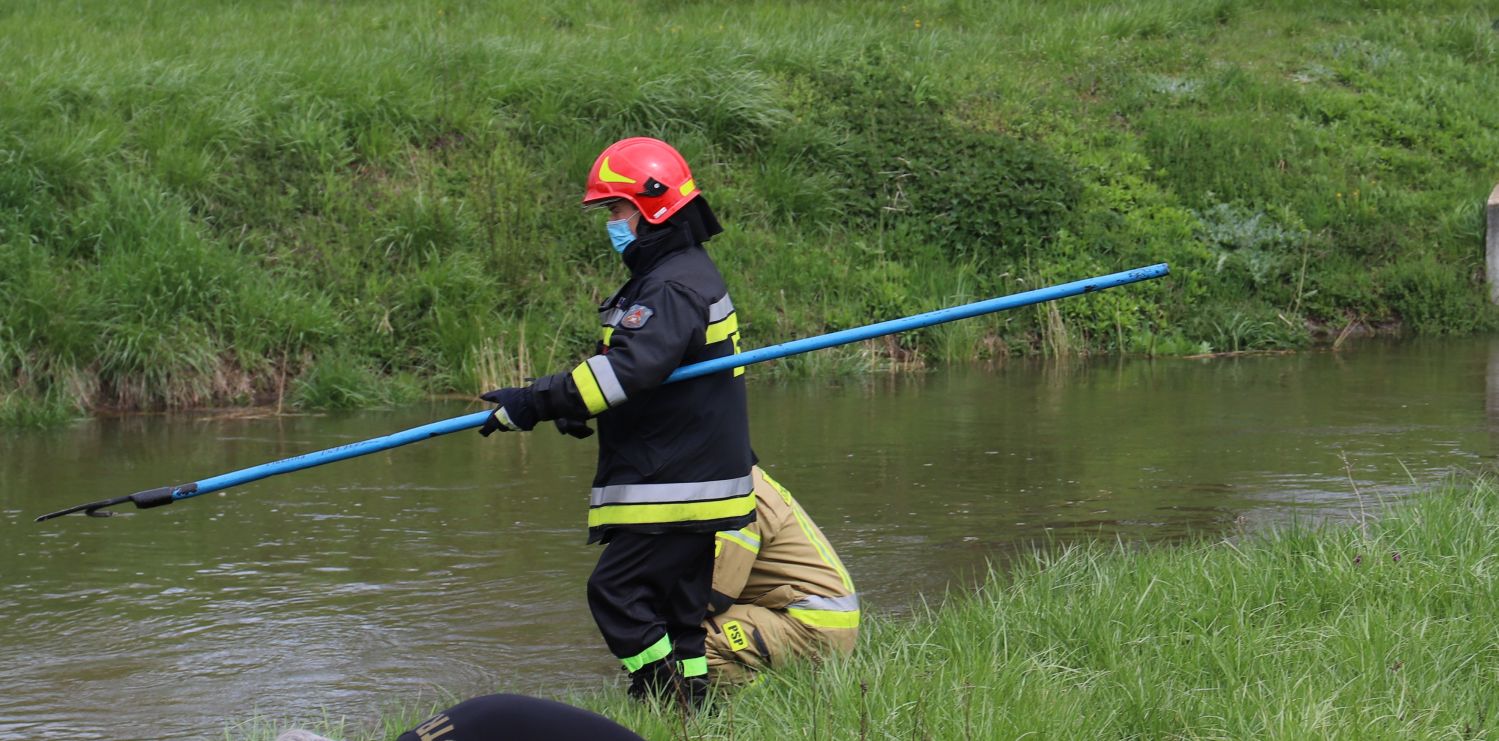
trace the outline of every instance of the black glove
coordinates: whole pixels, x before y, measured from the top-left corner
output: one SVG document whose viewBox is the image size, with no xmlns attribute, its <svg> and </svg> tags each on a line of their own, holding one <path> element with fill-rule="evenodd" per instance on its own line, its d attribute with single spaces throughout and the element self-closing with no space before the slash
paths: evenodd
<svg viewBox="0 0 1499 741">
<path fill-rule="evenodd" d="M 481 395 L 481 399 L 499 405 L 485 421 L 479 431 L 481 435 L 486 437 L 496 431 L 531 431 L 539 420 L 532 404 L 531 391 L 527 388 L 510 387 L 491 391 Z"/>
<path fill-rule="evenodd" d="M 563 418 L 557 418 L 554 423 L 560 433 L 572 436 L 578 439 L 586 439 L 594 434 L 594 430 L 587 425 L 585 421 Z"/>
</svg>

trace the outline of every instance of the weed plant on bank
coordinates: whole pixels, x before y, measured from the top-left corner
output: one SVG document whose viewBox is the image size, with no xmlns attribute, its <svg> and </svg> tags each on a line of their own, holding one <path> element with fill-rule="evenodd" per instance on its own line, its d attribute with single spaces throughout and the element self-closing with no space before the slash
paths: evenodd
<svg viewBox="0 0 1499 741">
<path fill-rule="evenodd" d="M 583 177 L 596 152 L 619 136 L 654 134 L 680 147 L 729 230 L 714 242 L 751 347 L 1155 262 L 1171 262 L 1171 279 L 919 333 L 816 361 L 818 374 L 1035 353 L 1190 353 L 1304 346 L 1325 328 L 1398 323 L 1419 334 L 1466 333 L 1494 325 L 1480 286 L 1483 204 L 1499 161 L 1499 38 L 1491 14 L 1472 2 L 1401 0 L 1320 4 L 1234 0 L 1142 0 L 1130 4 L 989 2 L 660 4 L 419 2 L 222 4 L 15 0 L 0 8 L 0 425 L 41 425 L 87 411 L 283 401 L 316 408 L 393 403 L 420 393 L 472 392 L 563 367 L 589 351 L 593 307 L 624 275 L 595 215 L 577 212 Z M 802 359 L 753 373 L 807 373 Z"/>
<path fill-rule="evenodd" d="M 1148 548 L 1100 543 L 1039 551 L 1005 573 L 994 572 L 976 593 L 954 595 L 909 617 L 868 620 L 854 658 L 784 668 L 691 722 L 630 703 L 618 691 L 571 698 L 653 739 L 789 738 L 794 739 L 1184 738 L 1369 739 L 1490 738 L 1499 725 L 1493 690 L 1499 677 L 1499 491 L 1489 479 L 1421 494 L 1369 523 L 1296 524 L 1270 533 L 1170 547 Z M 401 730 L 388 723 L 366 738 L 393 739 Z"/>
</svg>

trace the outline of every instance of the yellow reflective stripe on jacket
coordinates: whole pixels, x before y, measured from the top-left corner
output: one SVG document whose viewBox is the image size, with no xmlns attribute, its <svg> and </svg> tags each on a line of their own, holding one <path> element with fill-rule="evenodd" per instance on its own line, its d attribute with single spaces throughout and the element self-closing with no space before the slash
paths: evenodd
<svg viewBox="0 0 1499 741">
<path fill-rule="evenodd" d="M 753 493 L 754 483 L 752 474 L 729 479 L 695 482 L 616 484 L 594 487 L 590 492 L 590 505 L 594 507 L 609 505 L 628 505 L 716 501 Z"/>
<path fill-rule="evenodd" d="M 627 400 L 627 396 L 618 380 L 608 359 L 601 355 L 595 355 L 582 362 L 570 372 L 572 379 L 591 415 L 596 415 Z"/>
<path fill-rule="evenodd" d="M 731 313 L 725 319 L 708 325 L 705 332 L 705 343 L 711 344 L 729 339 L 730 335 L 739 330 L 737 314 Z"/>
<path fill-rule="evenodd" d="M 787 607 L 820 611 L 843 612 L 859 612 L 859 598 L 857 594 L 850 594 L 839 597 L 825 597 L 814 595 L 808 595 L 792 603 Z"/>
<path fill-rule="evenodd" d="M 742 516 L 754 511 L 755 503 L 753 492 L 723 500 L 707 502 L 681 502 L 656 504 L 606 505 L 590 509 L 588 521 L 589 527 L 716 520 Z"/>
<path fill-rule="evenodd" d="M 601 333 L 601 342 L 606 346 L 608 346 L 613 333 L 616 327 L 624 314 L 623 310 L 611 307 L 600 311 Z"/>
<path fill-rule="evenodd" d="M 588 366 L 586 362 L 581 363 L 572 370 L 570 374 L 590 414 L 595 415 L 600 414 L 608 408 L 602 391 Z"/>
<path fill-rule="evenodd" d="M 754 554 L 759 554 L 761 542 L 759 537 L 747 529 L 741 529 L 737 531 L 721 531 L 716 534 L 718 538 L 734 543 L 744 548 Z"/>
<path fill-rule="evenodd" d="M 592 488 L 590 495 L 589 527 L 705 521 L 739 518 L 752 512 L 756 506 L 753 473 L 735 478 L 696 482 L 615 484 Z"/>
<path fill-rule="evenodd" d="M 860 618 L 859 599 L 856 593 L 839 597 L 825 597 L 809 595 L 787 606 L 788 614 L 807 625 L 822 628 L 857 628 Z"/>
<path fill-rule="evenodd" d="M 847 571 L 830 546 L 811 523 L 799 505 L 785 488 L 767 474 L 761 471 L 762 478 L 777 491 L 785 502 L 789 506 L 808 540 L 816 550 L 823 561 L 838 573 L 846 588 L 851 594 L 856 591 Z"/>
<path fill-rule="evenodd" d="M 860 612 L 856 610 L 851 612 L 816 610 L 788 607 L 787 611 L 789 615 L 806 625 L 811 627 L 836 629 L 841 628 L 858 628 L 860 620 Z"/>
<path fill-rule="evenodd" d="M 728 340 L 732 342 L 732 354 L 739 354 L 739 325 L 731 298 L 726 293 L 722 298 L 708 307 L 708 325 L 705 331 L 705 345 Z M 744 367 L 740 366 L 733 369 L 733 377 L 744 374 Z"/>
</svg>

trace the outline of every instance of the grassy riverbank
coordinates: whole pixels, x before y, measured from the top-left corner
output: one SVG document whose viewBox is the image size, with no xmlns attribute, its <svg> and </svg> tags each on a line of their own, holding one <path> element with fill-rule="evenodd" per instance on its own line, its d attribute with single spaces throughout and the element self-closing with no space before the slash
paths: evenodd
<svg viewBox="0 0 1499 741">
<path fill-rule="evenodd" d="M 854 658 L 791 668 L 720 706 L 716 714 L 688 723 L 635 706 L 611 693 L 573 699 L 656 739 L 691 738 L 920 738 L 947 739 L 1019 738 L 1331 738 L 1368 739 L 1493 738 L 1499 725 L 1493 689 L 1499 679 L 1499 488 L 1483 480 L 1424 493 L 1361 525 L 1290 526 L 1273 533 L 1157 549 L 1095 544 L 1035 555 L 971 594 L 955 595 L 911 618 L 872 620 Z M 384 731 L 365 738 L 392 739 L 412 717 L 387 720 Z"/>
<path fill-rule="evenodd" d="M 574 208 L 591 157 L 617 136 L 663 135 L 684 150 L 730 231 L 714 244 L 741 311 L 747 347 L 1165 260 L 1174 266 L 1169 280 L 912 334 L 896 341 L 757 372 L 862 372 L 888 365 L 1040 353 L 1181 353 L 1296 347 L 1352 326 L 1400 325 L 1417 333 L 1461 333 L 1494 326 L 1480 288 L 1483 203 L 1499 160 L 1499 32 L 1475 2 L 1415 0 L 1320 4 L 1234 0 L 1142 0 L 1128 4 L 991 2 L 657 4 L 420 2 L 227 4 L 16 0 L 0 11 L 0 425 L 40 425 L 86 411 L 268 402 L 327 408 L 389 403 L 437 392 L 466 393 L 566 365 L 588 348 L 594 303 L 622 277 L 597 221 Z"/>
</svg>

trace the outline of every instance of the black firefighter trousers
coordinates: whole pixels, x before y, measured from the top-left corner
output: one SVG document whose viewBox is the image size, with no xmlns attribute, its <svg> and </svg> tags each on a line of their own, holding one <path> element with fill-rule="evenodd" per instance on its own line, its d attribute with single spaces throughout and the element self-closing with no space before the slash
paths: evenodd
<svg viewBox="0 0 1499 741">
<path fill-rule="evenodd" d="M 712 586 L 715 533 L 675 533 L 650 535 L 616 531 L 606 545 L 588 582 L 587 594 L 591 612 L 611 652 L 632 672 L 661 657 L 688 664 L 686 674 L 691 677 L 695 665 L 704 664 L 706 630 L 703 626 Z M 670 656 L 661 656 L 662 637 L 669 637 Z"/>
</svg>

